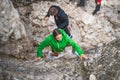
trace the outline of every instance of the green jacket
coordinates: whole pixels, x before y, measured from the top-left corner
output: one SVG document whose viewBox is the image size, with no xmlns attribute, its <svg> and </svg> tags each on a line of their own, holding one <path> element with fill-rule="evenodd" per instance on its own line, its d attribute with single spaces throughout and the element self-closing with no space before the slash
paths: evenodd
<svg viewBox="0 0 120 80">
<path fill-rule="evenodd" d="M 45 47 L 50 46 L 52 48 L 53 52 L 63 52 L 66 46 L 71 45 L 78 53 L 80 55 L 84 54 L 84 52 L 81 47 L 72 40 L 64 31 L 65 30 L 61 30 L 60 28 L 60 30 L 62 33 L 62 40 L 61 41 L 57 41 L 52 34 L 50 35 L 46 38 L 45 39 L 42 43 L 41 41 L 41 43 L 38 47 L 37 52 L 37 57 L 43 57 L 43 56 L 42 52 Z"/>
</svg>

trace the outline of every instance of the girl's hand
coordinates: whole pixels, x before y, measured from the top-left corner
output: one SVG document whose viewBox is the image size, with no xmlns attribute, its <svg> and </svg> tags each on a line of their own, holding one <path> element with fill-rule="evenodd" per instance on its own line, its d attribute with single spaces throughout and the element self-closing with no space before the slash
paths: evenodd
<svg viewBox="0 0 120 80">
<path fill-rule="evenodd" d="M 35 60 L 35 61 L 39 61 L 40 59 L 40 57 L 36 57 Z"/>
<path fill-rule="evenodd" d="M 48 21 L 49 17 L 45 17 L 45 21 Z"/>
<path fill-rule="evenodd" d="M 80 56 L 81 60 L 84 59 L 88 59 L 88 56 L 84 54 Z"/>
</svg>

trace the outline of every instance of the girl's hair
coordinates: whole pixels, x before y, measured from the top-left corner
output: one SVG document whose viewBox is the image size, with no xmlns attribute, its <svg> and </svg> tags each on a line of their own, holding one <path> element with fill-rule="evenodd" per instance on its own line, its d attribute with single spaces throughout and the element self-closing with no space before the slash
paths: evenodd
<svg viewBox="0 0 120 80">
<path fill-rule="evenodd" d="M 53 33 L 54 39 L 57 35 L 62 34 L 58 28 L 57 28 L 55 29 L 54 29 Z"/>
</svg>

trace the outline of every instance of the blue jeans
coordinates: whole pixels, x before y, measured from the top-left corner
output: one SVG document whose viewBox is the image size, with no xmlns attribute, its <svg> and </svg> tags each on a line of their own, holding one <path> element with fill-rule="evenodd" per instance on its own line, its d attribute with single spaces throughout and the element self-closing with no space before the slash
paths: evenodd
<svg viewBox="0 0 120 80">
<path fill-rule="evenodd" d="M 94 9 L 93 15 L 97 13 L 100 9 L 101 4 L 99 5 L 96 4 L 95 11 Z"/>
</svg>

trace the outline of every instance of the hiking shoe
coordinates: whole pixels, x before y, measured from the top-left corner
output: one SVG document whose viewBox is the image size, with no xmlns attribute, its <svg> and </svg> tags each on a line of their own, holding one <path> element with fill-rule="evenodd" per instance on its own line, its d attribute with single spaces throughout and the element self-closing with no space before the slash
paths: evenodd
<svg viewBox="0 0 120 80">
<path fill-rule="evenodd" d="M 72 50 L 72 54 L 78 56 L 79 56 L 77 52 L 74 50 Z"/>
<path fill-rule="evenodd" d="M 71 38 L 73 38 L 73 35 L 68 36 Z"/>
<path fill-rule="evenodd" d="M 97 12 L 95 10 L 93 13 L 92 11 L 92 15 L 96 15 Z"/>
<path fill-rule="evenodd" d="M 50 55 L 52 54 L 52 51 L 49 51 L 48 54 L 50 60 L 55 60 L 54 56 Z"/>
</svg>

